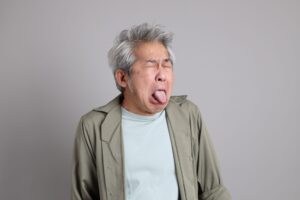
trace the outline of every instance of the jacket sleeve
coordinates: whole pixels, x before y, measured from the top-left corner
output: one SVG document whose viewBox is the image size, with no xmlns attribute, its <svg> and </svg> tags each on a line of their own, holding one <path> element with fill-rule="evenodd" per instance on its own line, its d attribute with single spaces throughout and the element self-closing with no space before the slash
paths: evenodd
<svg viewBox="0 0 300 200">
<path fill-rule="evenodd" d="M 73 157 L 72 170 L 71 193 L 71 200 L 92 200 L 99 199 L 99 192 L 98 187 L 97 176 L 94 152 L 93 153 L 89 137 L 87 133 L 88 132 L 84 125 L 84 121 L 82 117 L 77 128 L 75 139 Z"/>
<path fill-rule="evenodd" d="M 200 133 L 198 136 L 199 138 L 198 144 L 199 144 L 197 171 L 198 187 L 198 198 L 201 200 L 231 200 L 231 197 L 227 189 L 223 185 L 223 184 L 219 169 L 216 154 L 212 143 L 210 139 L 205 125 L 201 119 L 201 116 L 199 112 L 198 118 L 198 122 Z"/>
</svg>

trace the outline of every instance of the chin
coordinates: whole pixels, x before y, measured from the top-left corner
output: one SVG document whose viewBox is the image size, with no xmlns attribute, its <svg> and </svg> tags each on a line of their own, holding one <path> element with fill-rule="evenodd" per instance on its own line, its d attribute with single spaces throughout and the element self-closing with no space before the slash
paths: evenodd
<svg viewBox="0 0 300 200">
<path fill-rule="evenodd" d="M 154 113 L 155 113 L 163 111 L 166 107 L 168 103 L 164 103 L 166 104 L 156 105 L 151 109 L 153 114 Z"/>
</svg>

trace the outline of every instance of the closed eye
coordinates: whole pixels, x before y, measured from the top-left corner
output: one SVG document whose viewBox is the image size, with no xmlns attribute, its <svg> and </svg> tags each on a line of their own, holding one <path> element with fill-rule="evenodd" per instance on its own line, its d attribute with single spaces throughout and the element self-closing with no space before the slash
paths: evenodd
<svg viewBox="0 0 300 200">
<path fill-rule="evenodd" d="M 148 59 L 150 60 L 146 60 L 146 63 L 157 63 L 157 61 L 156 60 Z"/>
<path fill-rule="evenodd" d="M 163 66 L 168 68 L 172 68 L 173 64 L 170 58 L 167 58 L 163 60 Z"/>
<path fill-rule="evenodd" d="M 146 66 L 150 67 L 154 67 L 157 66 L 158 62 L 156 60 L 150 59 L 148 60 L 146 60 Z"/>
<path fill-rule="evenodd" d="M 161 67 L 168 68 L 172 68 L 173 66 L 173 64 L 170 58 L 167 58 L 163 59 L 161 65 L 163 66 Z M 159 66 L 159 62 L 153 59 L 150 59 L 146 60 L 146 66 L 149 67 L 157 67 Z"/>
</svg>

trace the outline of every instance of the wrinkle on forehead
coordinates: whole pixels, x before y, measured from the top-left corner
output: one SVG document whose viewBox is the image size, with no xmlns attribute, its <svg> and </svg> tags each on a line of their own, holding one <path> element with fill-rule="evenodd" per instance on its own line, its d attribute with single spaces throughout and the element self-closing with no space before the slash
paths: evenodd
<svg viewBox="0 0 300 200">
<path fill-rule="evenodd" d="M 170 57 L 169 53 L 167 49 L 161 42 L 155 41 L 153 42 L 140 42 L 135 48 L 134 53 L 136 60 L 150 60 L 148 59 L 159 60 L 167 59 Z M 145 45 L 157 45 L 162 47 L 164 48 L 154 48 L 156 47 L 149 48 L 144 48 L 146 49 L 141 48 Z"/>
</svg>

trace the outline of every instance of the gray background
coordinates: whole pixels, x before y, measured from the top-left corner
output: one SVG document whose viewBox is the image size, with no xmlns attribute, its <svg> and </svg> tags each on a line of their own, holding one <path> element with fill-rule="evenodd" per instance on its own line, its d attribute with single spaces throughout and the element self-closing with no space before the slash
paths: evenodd
<svg viewBox="0 0 300 200">
<path fill-rule="evenodd" d="M 300 0 L 281 0 L 173 1 L 154 0 L 150 1 L 125 1 L 35 0 L 1 0 L 0 7 L 0 157 L 0 199 L 46 200 L 61 199 L 69 199 L 72 150 L 75 130 L 80 116 L 93 108 L 103 104 L 118 94 L 105 56 L 116 34 L 122 29 L 135 24 L 147 21 L 166 25 L 168 29 L 175 33 L 174 48 L 177 58 L 175 69 L 176 81 L 173 94 L 187 94 L 200 108 L 208 127 L 220 160 L 223 178 L 234 199 L 246 200 L 259 199 L 298 199 L 300 195 L 299 185 L 300 173 L 300 159 L 297 153 L 299 142 L 299 129 L 300 99 L 299 89 L 300 45 Z"/>
</svg>

